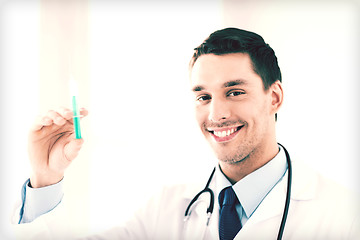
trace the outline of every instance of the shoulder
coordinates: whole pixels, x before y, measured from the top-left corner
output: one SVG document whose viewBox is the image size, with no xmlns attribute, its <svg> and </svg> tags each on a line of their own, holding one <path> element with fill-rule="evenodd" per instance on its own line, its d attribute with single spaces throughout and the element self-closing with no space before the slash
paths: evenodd
<svg viewBox="0 0 360 240">
<path fill-rule="evenodd" d="M 295 229 L 299 235 L 304 236 L 303 230 L 309 233 L 316 233 L 320 239 L 356 239 L 348 236 L 358 236 L 359 222 L 359 205 L 358 196 L 353 192 L 334 181 L 325 177 L 311 167 L 300 161 L 292 161 L 293 171 L 292 190 L 289 216 L 291 220 L 287 223 Z"/>
<path fill-rule="evenodd" d="M 164 185 L 156 195 L 157 201 L 158 202 L 167 206 L 176 205 L 180 204 L 179 203 L 179 202 L 187 204 L 196 194 L 202 190 L 203 186 L 199 183 L 193 182 L 195 183 L 181 183 L 168 185 Z"/>
<path fill-rule="evenodd" d="M 293 183 L 295 190 L 294 194 L 299 196 L 304 195 L 309 195 L 309 198 L 320 199 L 327 199 L 328 202 L 332 200 L 337 201 L 341 199 L 347 199 L 349 200 L 354 199 L 358 199 L 359 196 L 354 192 L 335 181 L 322 175 L 311 167 L 303 162 L 298 160 L 292 162 L 293 168 Z"/>
<path fill-rule="evenodd" d="M 311 212 L 311 216 L 317 216 L 322 219 L 326 217 L 330 219 L 346 219 L 346 221 L 351 221 L 357 219 L 359 215 L 359 196 L 354 192 L 331 179 L 325 177 L 311 167 L 300 161 L 293 161 L 293 169 L 292 200 L 299 210 L 307 212 Z"/>
</svg>

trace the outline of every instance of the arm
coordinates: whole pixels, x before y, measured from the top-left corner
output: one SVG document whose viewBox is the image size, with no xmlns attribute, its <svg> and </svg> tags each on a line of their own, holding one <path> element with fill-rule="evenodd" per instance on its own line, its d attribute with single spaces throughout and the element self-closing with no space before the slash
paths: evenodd
<svg viewBox="0 0 360 240">
<path fill-rule="evenodd" d="M 63 197 L 63 179 L 60 182 L 50 186 L 39 188 L 32 188 L 30 184 L 30 180 L 27 180 L 24 184 L 22 188 L 21 197 L 21 205 L 19 214 L 19 218 L 15 222 L 21 224 L 31 222 L 40 216 L 50 211 L 56 207 L 61 201 Z"/>
<path fill-rule="evenodd" d="M 59 204 L 63 196 L 62 187 L 62 180 L 66 169 L 78 154 L 83 143 L 83 139 L 75 139 L 72 119 L 73 115 L 72 111 L 66 108 L 62 108 L 57 111 L 52 110 L 37 119 L 30 131 L 28 145 L 29 156 L 32 172 L 30 180 L 25 183 L 22 189 L 22 201 L 17 223 L 24 223 L 31 222 L 39 216 L 50 211 Z M 81 109 L 81 115 L 85 116 L 88 114 L 87 110 Z"/>
</svg>

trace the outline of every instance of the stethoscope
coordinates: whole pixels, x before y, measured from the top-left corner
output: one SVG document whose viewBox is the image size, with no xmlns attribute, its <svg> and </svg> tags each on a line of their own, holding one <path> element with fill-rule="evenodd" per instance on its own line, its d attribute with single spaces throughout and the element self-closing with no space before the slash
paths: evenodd
<svg viewBox="0 0 360 240">
<path fill-rule="evenodd" d="M 281 224 L 278 233 L 277 240 L 283 239 L 282 238 L 288 213 L 290 204 L 291 189 L 292 175 L 292 169 L 290 156 L 288 152 L 285 148 L 285 147 L 278 143 L 284 150 L 286 156 L 286 160 L 288 165 L 288 178 L 287 191 L 285 204 Z M 189 213 L 191 208 L 201 195 L 205 193 L 209 193 L 210 195 L 210 201 L 209 205 L 207 209 L 207 217 L 206 228 L 209 224 L 209 222 L 213 212 L 214 206 L 214 193 L 209 187 L 211 181 L 215 172 L 215 168 L 214 168 L 206 184 L 205 188 L 198 193 L 190 202 L 186 209 L 184 221 L 187 222 L 189 219 L 190 215 Z"/>
</svg>

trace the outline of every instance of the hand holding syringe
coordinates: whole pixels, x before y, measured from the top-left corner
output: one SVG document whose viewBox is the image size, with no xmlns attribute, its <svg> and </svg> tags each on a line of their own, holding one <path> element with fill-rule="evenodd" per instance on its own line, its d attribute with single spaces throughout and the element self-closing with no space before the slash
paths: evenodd
<svg viewBox="0 0 360 240">
<path fill-rule="evenodd" d="M 88 111 L 85 108 L 77 109 L 76 97 L 73 97 L 73 106 L 76 106 L 73 110 L 66 108 L 60 108 L 56 110 L 51 110 L 37 119 L 33 125 L 29 134 L 28 147 L 30 162 L 33 171 L 30 180 L 31 186 L 35 188 L 42 187 L 54 184 L 60 181 L 63 177 L 66 169 L 78 154 L 84 141 L 81 137 L 80 128 L 80 116 L 84 117 L 88 115 Z"/>
</svg>

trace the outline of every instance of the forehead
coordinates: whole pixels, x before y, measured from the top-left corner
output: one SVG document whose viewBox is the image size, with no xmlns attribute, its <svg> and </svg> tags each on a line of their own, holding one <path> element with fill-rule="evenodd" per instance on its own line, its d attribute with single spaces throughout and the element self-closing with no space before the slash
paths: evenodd
<svg viewBox="0 0 360 240">
<path fill-rule="evenodd" d="M 235 81 L 240 82 L 244 85 L 252 86 L 254 87 L 263 86 L 262 80 L 259 75 L 255 73 L 253 69 L 252 62 L 248 54 L 244 53 L 232 53 L 230 54 L 221 55 L 207 54 L 203 55 L 198 58 L 190 72 L 191 85 L 193 89 L 196 88 L 207 88 L 223 86 L 228 82 Z"/>
</svg>

